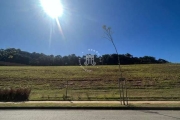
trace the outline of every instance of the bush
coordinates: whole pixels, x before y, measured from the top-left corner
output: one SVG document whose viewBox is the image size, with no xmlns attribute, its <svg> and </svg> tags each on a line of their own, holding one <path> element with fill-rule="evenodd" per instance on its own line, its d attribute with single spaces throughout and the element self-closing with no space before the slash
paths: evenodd
<svg viewBox="0 0 180 120">
<path fill-rule="evenodd" d="M 6 88 L 4 89 L 0 89 L 0 101 L 25 101 L 29 100 L 29 96 L 31 91 L 31 89 L 27 88 Z"/>
</svg>

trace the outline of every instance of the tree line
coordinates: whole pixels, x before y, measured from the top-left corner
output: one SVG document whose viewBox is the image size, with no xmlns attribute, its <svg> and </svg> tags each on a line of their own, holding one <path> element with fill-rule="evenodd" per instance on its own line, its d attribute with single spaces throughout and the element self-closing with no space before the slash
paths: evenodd
<svg viewBox="0 0 180 120">
<path fill-rule="evenodd" d="M 13 63 L 29 65 L 36 66 L 58 66 L 75 65 L 84 64 L 85 59 L 83 59 L 87 56 L 77 56 L 74 54 L 69 55 L 65 56 L 57 55 L 56 56 L 52 55 L 46 55 L 42 53 L 38 53 L 34 52 L 32 53 L 13 48 L 9 48 L 7 49 L 0 49 L 0 61 Z M 139 57 L 135 57 L 132 55 L 128 53 L 126 54 L 119 54 L 120 60 L 122 65 L 133 64 L 157 64 L 168 63 L 168 61 L 163 59 L 158 59 L 158 61 L 155 57 L 149 56 Z M 94 55 L 94 61 L 99 65 L 117 65 L 118 63 L 118 55 L 116 54 L 105 54 L 101 56 Z"/>
</svg>

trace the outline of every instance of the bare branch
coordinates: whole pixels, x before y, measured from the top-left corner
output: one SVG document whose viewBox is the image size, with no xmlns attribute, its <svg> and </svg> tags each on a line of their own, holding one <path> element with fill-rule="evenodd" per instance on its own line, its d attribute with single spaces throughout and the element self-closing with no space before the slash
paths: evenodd
<svg viewBox="0 0 180 120">
<path fill-rule="evenodd" d="M 104 29 L 104 34 L 106 35 L 102 37 L 111 41 L 115 49 L 118 56 L 118 58 L 119 72 L 122 79 L 122 73 L 120 65 L 120 60 L 118 52 L 116 47 L 114 43 L 112 35 L 113 33 L 111 29 L 111 27 L 108 27 L 105 25 L 104 24 L 102 28 Z M 122 82 L 122 86 L 123 100 L 122 98 L 123 101 L 124 106 L 125 104 L 124 93 L 124 89 L 123 84 Z M 119 82 L 119 86 L 120 98 L 121 100 L 121 95 L 120 84 L 120 80 L 117 82 Z M 126 99 L 127 97 L 127 92 L 126 85 L 126 81 L 125 83 L 126 95 Z M 122 100 L 121 103 L 122 104 Z"/>
<path fill-rule="evenodd" d="M 110 39 L 104 36 L 102 37 L 106 39 L 110 41 L 112 41 Z"/>
</svg>

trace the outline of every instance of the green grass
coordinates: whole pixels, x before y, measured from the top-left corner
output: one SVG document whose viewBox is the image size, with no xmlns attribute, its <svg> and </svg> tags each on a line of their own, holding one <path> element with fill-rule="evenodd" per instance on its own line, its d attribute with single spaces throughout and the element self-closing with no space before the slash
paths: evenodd
<svg viewBox="0 0 180 120">
<path fill-rule="evenodd" d="M 112 108 L 121 107 L 168 107 L 171 108 L 169 107 L 177 108 L 175 107 L 179 108 L 180 106 L 180 104 L 176 103 L 163 104 L 157 103 L 159 104 L 130 104 L 127 106 L 122 105 L 115 103 L 107 103 L 109 104 L 105 103 L 62 103 L 64 104 L 60 103 L 2 103 L 1 102 L 0 107 L 23 107 L 21 108 L 26 107 L 68 107 L 66 108 L 75 107 L 103 107 L 101 108 L 106 107 L 114 107 Z"/>
<path fill-rule="evenodd" d="M 4 104 L 0 104 L 0 107 L 123 107 L 123 105 L 117 104 L 112 104 L 98 103 L 99 104 L 95 103 L 65 103 L 61 104 L 57 103 L 21 103 L 17 104 L 11 103 L 2 103 Z"/>
<path fill-rule="evenodd" d="M 30 97 L 30 100 L 64 100 L 63 97 L 66 92 L 66 85 L 68 80 L 68 98 L 66 99 L 73 100 L 115 100 L 119 99 L 118 84 L 119 73 L 118 72 L 118 66 L 90 66 L 86 68 L 93 71 L 91 72 L 86 72 L 79 66 L 66 66 L 42 67 L 20 66 L 8 66 L 4 67 L 0 66 L 0 88 L 5 88 L 10 87 L 14 88 L 19 87 L 29 87 L 32 89 Z M 123 65 L 122 67 L 123 77 L 127 78 L 128 84 L 128 95 L 130 100 L 180 100 L 180 64 L 149 64 L 145 65 Z"/>
</svg>

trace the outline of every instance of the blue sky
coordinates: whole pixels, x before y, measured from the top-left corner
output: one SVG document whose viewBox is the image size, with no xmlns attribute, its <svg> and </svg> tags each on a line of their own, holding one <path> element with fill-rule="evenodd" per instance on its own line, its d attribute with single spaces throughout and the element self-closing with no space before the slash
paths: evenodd
<svg viewBox="0 0 180 120">
<path fill-rule="evenodd" d="M 84 52 L 88 51 L 88 49 L 93 49 L 97 51 L 101 54 L 109 54 L 116 53 L 110 41 L 103 39 L 104 34 L 103 33 L 102 25 L 106 25 L 111 27 L 114 33 L 113 34 L 114 41 L 120 54 L 130 53 L 131 54 L 138 57 L 146 55 L 153 56 L 157 58 L 162 58 L 172 62 L 180 62 L 180 0 L 61 0 L 64 9 L 64 13 L 59 19 L 62 28 L 63 36 L 60 32 L 55 21 L 44 12 L 39 0 L 0 0 L 0 48 L 6 49 L 7 48 L 18 48 L 24 51 L 33 52 L 38 52 L 48 54 L 59 55 L 57 54 L 64 55 L 75 54 L 80 55 Z"/>
</svg>

